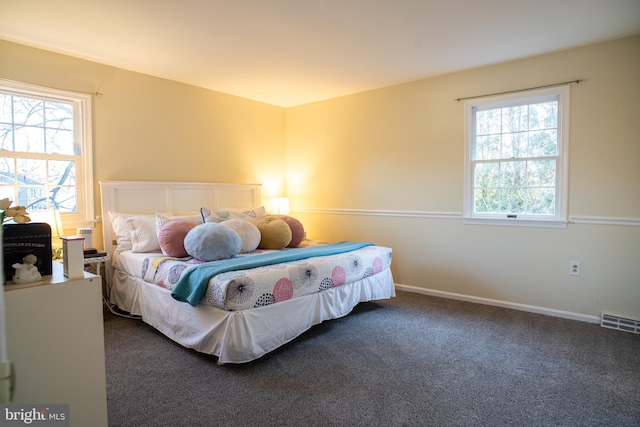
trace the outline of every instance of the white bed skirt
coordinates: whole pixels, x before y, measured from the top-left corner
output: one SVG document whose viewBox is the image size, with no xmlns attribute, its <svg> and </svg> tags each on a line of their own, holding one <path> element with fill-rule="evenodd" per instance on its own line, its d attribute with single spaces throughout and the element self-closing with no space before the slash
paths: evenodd
<svg viewBox="0 0 640 427">
<path fill-rule="evenodd" d="M 292 340 L 313 326 L 327 320 L 345 316 L 360 302 L 390 298 L 395 296 L 395 288 L 390 268 L 355 282 L 325 290 L 321 292 L 257 308 L 238 311 L 225 311 L 202 303 L 196 307 L 174 300 L 168 290 L 128 275 L 118 270 L 114 271 L 113 284 L 110 291 L 110 301 L 121 309 L 142 317 L 142 320 L 183 346 L 218 357 L 218 363 L 245 363 L 258 358 Z"/>
</svg>

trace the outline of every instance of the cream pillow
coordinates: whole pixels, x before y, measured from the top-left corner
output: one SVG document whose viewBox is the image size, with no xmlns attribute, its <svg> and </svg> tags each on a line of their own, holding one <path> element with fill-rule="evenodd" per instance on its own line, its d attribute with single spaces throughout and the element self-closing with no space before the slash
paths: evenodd
<svg viewBox="0 0 640 427">
<path fill-rule="evenodd" d="M 171 212 L 156 212 L 156 232 L 159 233 L 162 227 L 169 222 L 175 220 L 182 219 L 187 220 L 196 224 L 200 224 L 203 222 L 200 214 L 191 212 L 181 212 L 177 213 Z"/>
<path fill-rule="evenodd" d="M 251 222 L 239 219 L 236 218 L 221 222 L 220 224 L 235 231 L 240 237 L 242 241 L 242 245 L 239 253 L 245 253 L 253 251 L 257 248 L 261 240 L 261 235 L 259 229 Z"/>
<path fill-rule="evenodd" d="M 151 252 L 160 251 L 160 245 L 157 237 L 156 224 L 156 220 L 155 216 L 133 216 L 125 220 L 131 231 L 132 252 Z"/>
</svg>

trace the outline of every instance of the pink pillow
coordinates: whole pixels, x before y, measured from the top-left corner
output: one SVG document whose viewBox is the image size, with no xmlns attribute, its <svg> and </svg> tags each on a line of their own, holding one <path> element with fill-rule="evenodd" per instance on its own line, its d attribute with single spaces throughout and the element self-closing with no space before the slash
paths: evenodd
<svg viewBox="0 0 640 427">
<path fill-rule="evenodd" d="M 288 216 L 281 215 L 279 218 L 286 222 L 289 226 L 291 230 L 292 234 L 291 242 L 286 246 L 290 248 L 297 247 L 301 243 L 304 238 L 304 228 L 302 224 L 298 219 Z"/>
<path fill-rule="evenodd" d="M 158 233 L 158 239 L 162 252 L 166 255 L 178 258 L 186 257 L 189 256 L 184 246 L 184 241 L 185 237 L 190 230 L 197 225 L 191 221 L 184 219 L 177 219 L 169 222 L 163 225 Z"/>
</svg>

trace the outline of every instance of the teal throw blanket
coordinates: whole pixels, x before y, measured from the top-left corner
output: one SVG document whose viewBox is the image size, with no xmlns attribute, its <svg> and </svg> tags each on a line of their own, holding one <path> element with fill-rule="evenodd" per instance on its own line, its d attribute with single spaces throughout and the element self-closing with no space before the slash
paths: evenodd
<svg viewBox="0 0 640 427">
<path fill-rule="evenodd" d="M 172 291 L 172 297 L 181 302 L 186 302 L 196 307 L 204 295 L 211 277 L 225 272 L 258 267 L 268 265 L 294 261 L 314 257 L 332 255 L 351 251 L 374 244 L 367 242 L 354 242 L 344 241 L 338 243 L 316 246 L 290 249 L 251 256 L 220 260 L 198 265 L 185 271 Z"/>
</svg>

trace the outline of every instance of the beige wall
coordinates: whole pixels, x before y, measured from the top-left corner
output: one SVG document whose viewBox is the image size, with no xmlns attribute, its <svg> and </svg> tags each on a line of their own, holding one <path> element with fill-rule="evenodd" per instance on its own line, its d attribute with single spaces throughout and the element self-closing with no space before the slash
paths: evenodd
<svg viewBox="0 0 640 427">
<path fill-rule="evenodd" d="M 592 315 L 606 312 L 640 319 L 640 226 L 572 224 L 566 229 L 543 229 L 462 225 L 463 129 L 463 105 L 456 98 L 583 78 L 587 81 L 571 88 L 570 215 L 577 217 L 621 217 L 640 222 L 640 111 L 635 105 L 640 93 L 640 36 L 597 45 L 414 82 L 286 109 L 11 43 L 0 41 L 0 77 L 76 91 L 100 92 L 105 95 L 94 98 L 94 157 L 96 185 L 98 180 L 138 180 L 248 182 L 265 184 L 267 194 L 289 193 L 295 216 L 301 219 L 311 238 L 330 240 L 367 240 L 394 247 L 393 271 L 396 282 L 406 285 Z M 569 260 L 582 261 L 582 277 L 568 276 Z"/>
<path fill-rule="evenodd" d="M 463 225 L 460 216 L 462 209 L 464 130 L 463 103 L 454 99 L 579 79 L 586 81 L 571 87 L 570 190 L 570 215 L 578 220 L 582 217 L 627 218 L 640 225 L 640 109 L 636 108 L 640 93 L 640 36 L 384 88 L 288 109 L 286 121 L 288 193 L 311 238 L 369 240 L 395 248 L 393 269 L 395 282 L 406 285 L 590 315 L 606 312 L 640 319 L 640 226 L 570 224 L 567 229 L 552 229 Z M 582 277 L 569 277 L 569 261 L 582 261 Z M 424 217 L 404 217 L 406 213 Z"/>
<path fill-rule="evenodd" d="M 217 92 L 28 47 L 0 40 L 0 78 L 76 91 L 99 92 L 104 95 L 93 97 L 94 168 L 96 203 L 96 212 L 100 211 L 98 182 L 102 180 L 193 181 L 259 183 L 267 184 L 266 193 L 283 193 L 285 188 L 284 122 L 285 109 Z M 100 242 L 102 237 L 95 236 L 93 241 Z"/>
</svg>

